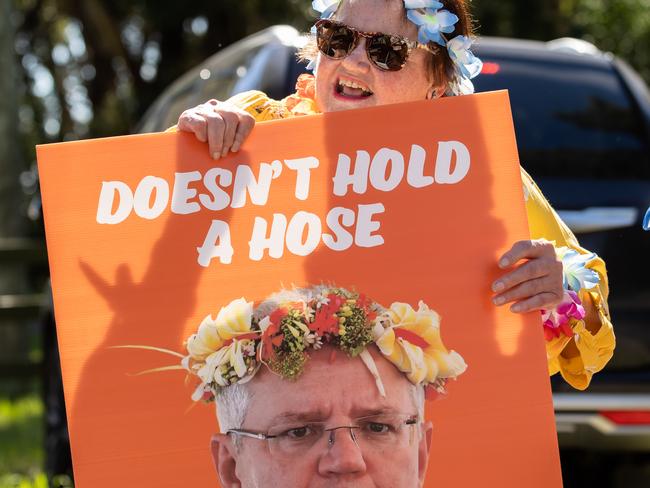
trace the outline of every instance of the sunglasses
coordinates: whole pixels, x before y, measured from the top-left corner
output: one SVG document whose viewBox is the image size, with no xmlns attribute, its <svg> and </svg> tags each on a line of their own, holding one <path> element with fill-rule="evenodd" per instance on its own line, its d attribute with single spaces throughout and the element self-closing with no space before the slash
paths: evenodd
<svg viewBox="0 0 650 488">
<path fill-rule="evenodd" d="M 366 51 L 369 59 L 378 69 L 386 71 L 398 71 L 404 67 L 413 49 L 420 48 L 434 54 L 438 51 L 424 44 L 412 41 L 401 36 L 386 34 L 378 32 L 363 32 L 339 22 L 323 19 L 315 23 L 318 49 L 321 53 L 329 58 L 338 60 L 343 59 L 354 51 L 361 37 L 366 38 Z"/>
</svg>

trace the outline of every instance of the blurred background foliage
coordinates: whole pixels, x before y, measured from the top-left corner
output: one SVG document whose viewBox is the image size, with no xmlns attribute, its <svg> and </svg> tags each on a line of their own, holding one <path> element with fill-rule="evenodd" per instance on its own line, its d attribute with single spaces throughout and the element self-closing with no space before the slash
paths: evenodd
<svg viewBox="0 0 650 488">
<path fill-rule="evenodd" d="M 306 30 L 312 17 L 309 0 L 215 0 L 165 3 L 164 8 L 155 0 L 13 0 L 11 19 L 15 32 L 14 42 L 20 89 L 19 127 L 29 149 L 37 142 L 102 136 L 128 133 L 156 96 L 178 76 L 218 50 L 269 25 L 285 22 Z M 479 34 L 546 40 L 566 36 L 582 38 L 629 61 L 646 79 L 650 81 L 650 50 L 636 47 L 650 45 L 650 0 L 473 0 Z"/>
<path fill-rule="evenodd" d="M 190 2 L 162 2 L 151 0 L 0 0 L 0 157 L 0 244 L 8 239 L 31 237 L 42 240 L 43 231 L 34 148 L 36 144 L 131 133 L 153 100 L 176 78 L 209 56 L 245 36 L 273 24 L 288 23 L 306 31 L 313 18 L 309 0 L 197 0 Z M 479 34 L 545 40 L 568 36 L 584 39 L 627 60 L 650 83 L 650 0 L 473 0 Z M 0 487 L 45 487 L 49 484 L 42 474 L 43 448 L 41 386 L 36 376 L 19 379 L 11 375 L 0 375 Z M 0 320 L 0 363 L 13 364 L 18 357 L 37 363 L 42 357 L 38 326 L 2 316 Z M 28 268 L 19 260 L 0 257 L 0 300 L 6 295 L 44 290 L 48 268 Z M 53 485 L 70 486 L 70 479 L 61 476 Z"/>
<path fill-rule="evenodd" d="M 165 3 L 164 8 L 155 0 L 0 0 L 11 14 L 2 21 L 10 22 L 14 32 L 14 60 L 19 94 L 17 111 L 23 161 L 33 173 L 33 147 L 37 143 L 129 133 L 157 95 L 177 77 L 210 55 L 247 35 L 273 24 L 288 23 L 306 30 L 313 15 L 308 0 L 211 0 Z M 543 40 L 567 36 L 582 38 L 626 59 L 650 82 L 650 49 L 638 49 L 639 46 L 650 46 L 650 0 L 473 0 L 479 34 Z M 22 178 L 27 193 L 36 192 L 34 174 Z"/>
</svg>

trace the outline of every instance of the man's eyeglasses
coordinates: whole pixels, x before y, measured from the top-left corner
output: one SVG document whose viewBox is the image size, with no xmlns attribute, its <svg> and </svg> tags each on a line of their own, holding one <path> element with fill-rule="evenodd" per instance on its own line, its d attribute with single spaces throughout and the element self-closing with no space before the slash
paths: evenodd
<svg viewBox="0 0 650 488">
<path fill-rule="evenodd" d="M 371 455 L 376 452 L 384 451 L 388 448 L 392 450 L 407 447 L 413 444 L 415 426 L 419 424 L 417 416 L 401 415 L 386 415 L 382 414 L 358 418 L 349 425 L 328 428 L 325 422 L 316 422 L 298 423 L 274 426 L 266 433 L 237 429 L 228 430 L 227 434 L 241 436 L 268 441 L 269 448 L 272 456 L 279 458 L 290 458 L 297 455 L 305 455 L 318 444 L 323 448 L 328 448 L 335 444 L 337 431 L 347 429 L 352 439 L 364 455 Z"/>
<path fill-rule="evenodd" d="M 366 39 L 366 50 L 369 60 L 378 68 L 385 71 L 398 71 L 404 67 L 412 50 L 418 48 L 423 49 L 435 54 L 437 50 L 425 45 L 407 39 L 401 36 L 386 34 L 378 32 L 363 32 L 339 22 L 323 19 L 316 23 L 317 46 L 322 54 L 330 58 L 339 60 L 348 56 L 356 47 L 361 36 Z"/>
</svg>

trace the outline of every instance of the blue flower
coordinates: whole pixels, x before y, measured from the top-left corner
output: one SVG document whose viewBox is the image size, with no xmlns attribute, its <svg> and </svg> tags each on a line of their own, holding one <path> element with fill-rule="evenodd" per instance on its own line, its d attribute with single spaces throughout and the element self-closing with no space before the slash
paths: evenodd
<svg viewBox="0 0 650 488">
<path fill-rule="evenodd" d="M 318 65 L 317 58 L 316 58 L 309 60 L 309 61 L 305 69 L 310 71 L 313 72 L 316 70 Z"/>
<path fill-rule="evenodd" d="M 650 208 L 649 208 L 644 218 L 643 225 L 644 230 L 649 231 L 650 231 Z"/>
<path fill-rule="evenodd" d="M 418 26 L 418 39 L 420 43 L 425 44 L 429 42 L 434 42 L 444 47 L 447 43 L 440 33 L 453 33 L 455 25 L 460 19 L 454 14 L 445 10 L 437 10 L 436 9 L 407 9 L 407 15 L 408 19 Z"/>
<path fill-rule="evenodd" d="M 481 72 L 483 65 L 482 61 L 471 52 L 470 48 L 473 42 L 470 38 L 461 35 L 454 38 L 448 42 L 447 46 L 449 54 L 452 60 L 456 65 L 463 76 L 468 79 L 472 79 L 479 75 Z"/>
<path fill-rule="evenodd" d="M 328 19 L 332 17 L 336 11 L 339 5 L 340 0 L 313 0 L 312 5 L 313 9 L 321 14 L 321 18 Z"/>
<path fill-rule="evenodd" d="M 590 289 L 596 286 L 599 282 L 600 278 L 597 272 L 586 267 L 587 263 L 597 257 L 594 253 L 586 254 L 581 254 L 575 250 L 564 247 L 556 250 L 558 256 L 562 261 L 564 269 L 564 288 L 578 292 L 581 289 Z"/>
<path fill-rule="evenodd" d="M 424 8 L 433 9 L 440 9 L 444 6 L 442 3 L 435 0 L 404 0 L 404 5 L 407 10 L 410 9 Z"/>
</svg>

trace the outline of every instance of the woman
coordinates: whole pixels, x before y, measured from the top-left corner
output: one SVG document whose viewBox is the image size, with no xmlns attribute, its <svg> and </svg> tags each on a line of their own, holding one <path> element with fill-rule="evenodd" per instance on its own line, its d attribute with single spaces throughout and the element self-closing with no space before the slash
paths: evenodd
<svg viewBox="0 0 650 488">
<path fill-rule="evenodd" d="M 258 121 L 466 94 L 474 92 L 470 79 L 480 73 L 482 64 L 469 49 L 473 37 L 472 24 L 466 0 L 341 0 L 314 0 L 313 7 L 323 15 L 315 27 L 316 41 L 303 50 L 303 56 L 315 67 L 315 76 L 302 76 L 298 83 L 297 93 L 280 101 L 271 100 L 264 93 L 253 91 L 238 95 L 225 102 L 213 100 L 184 112 L 179 119 L 177 129 L 194 133 L 198 139 L 208 144 L 211 156 L 216 159 L 238 151 Z M 522 177 L 532 240 L 518 242 L 500 259 L 499 266 L 509 272 L 492 284 L 495 305 L 511 304 L 512 312 L 519 313 L 541 310 L 543 314 L 550 374 L 560 373 L 575 388 L 586 389 L 593 374 L 603 368 L 612 355 L 615 341 L 607 307 L 608 286 L 604 262 L 581 248 L 571 232 L 553 210 L 531 178 L 522 169 Z"/>
</svg>

